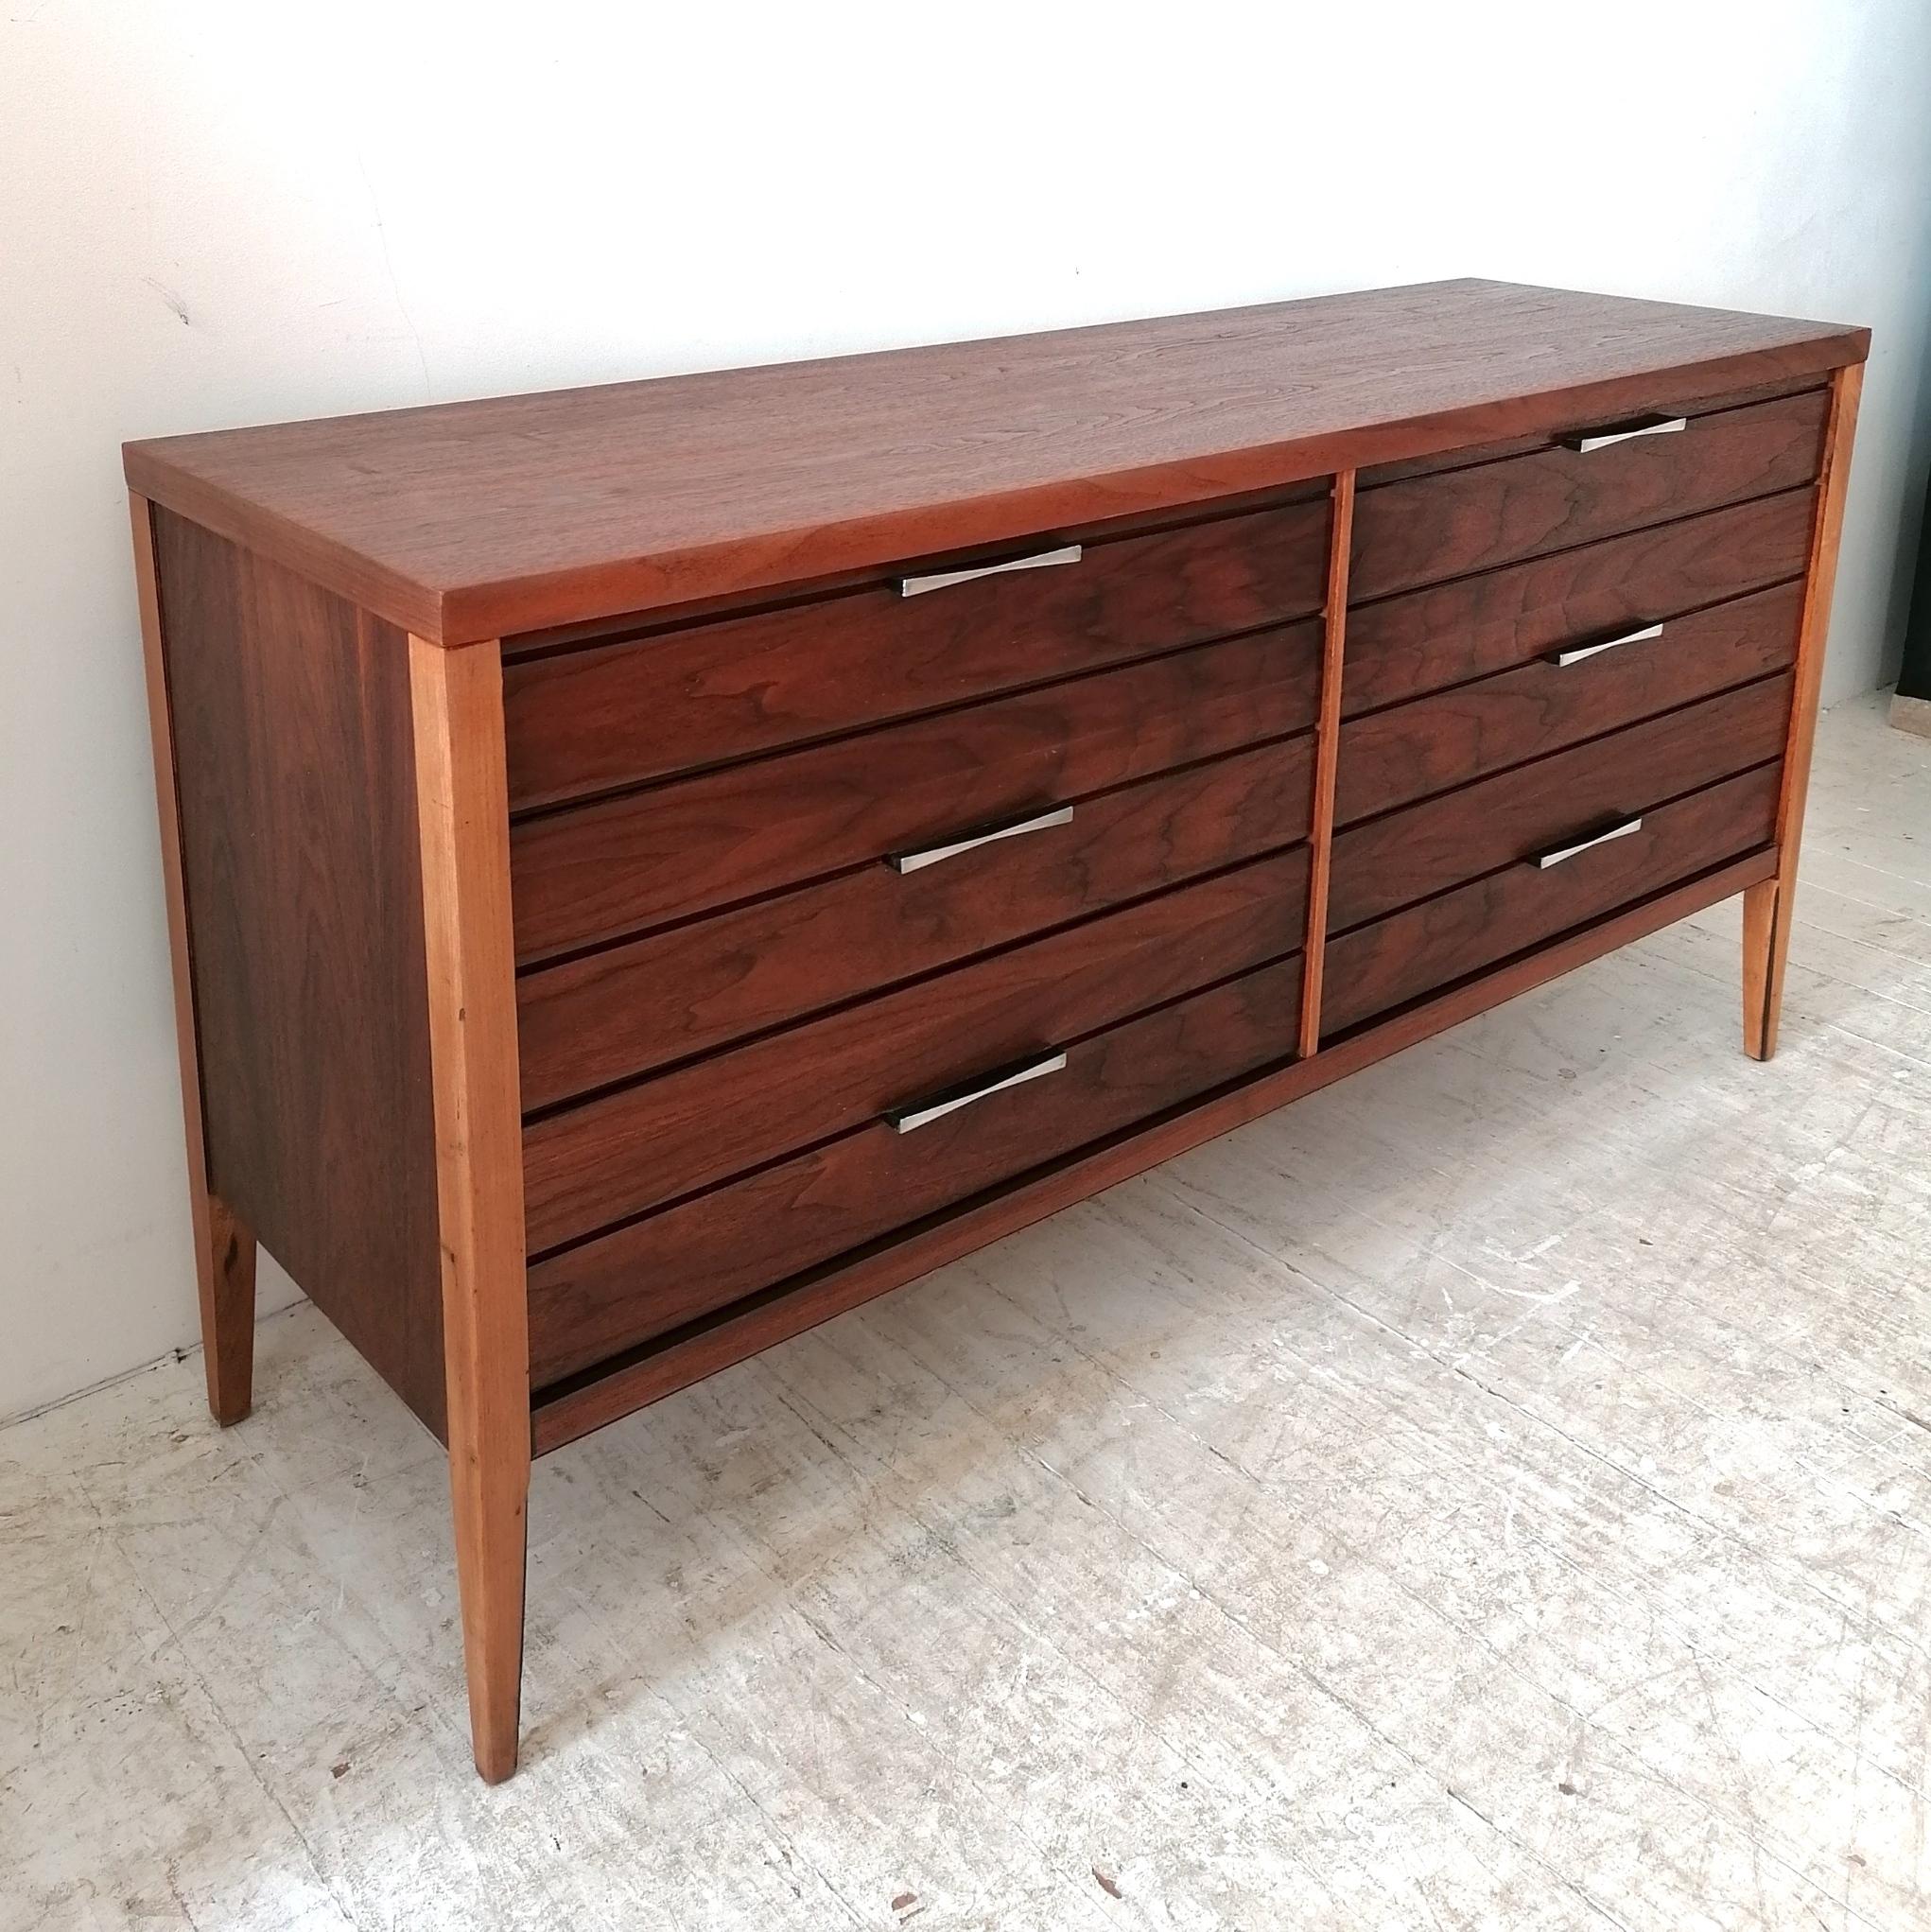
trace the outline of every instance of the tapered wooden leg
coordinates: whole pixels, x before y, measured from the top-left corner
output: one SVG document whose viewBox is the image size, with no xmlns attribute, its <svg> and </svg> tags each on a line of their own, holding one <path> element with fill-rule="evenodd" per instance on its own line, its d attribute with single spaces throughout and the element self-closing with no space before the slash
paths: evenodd
<svg viewBox="0 0 1931 1932">
<path fill-rule="evenodd" d="M 1790 726 L 1785 747 L 1776 829 L 1778 867 L 1775 877 L 1745 891 L 1743 917 L 1743 1007 L 1745 1049 L 1750 1056 L 1767 1061 L 1776 1048 L 1794 903 L 1798 862 L 1844 505 L 1863 372 L 1855 363 L 1834 374 L 1801 622 Z"/>
<path fill-rule="evenodd" d="M 136 494 L 130 504 L 150 726 L 183 1113 L 194 1252 L 208 1401 L 213 1417 L 225 1427 L 243 1419 L 251 1408 L 257 1250 L 253 1233 L 210 1189 L 200 1076 L 199 1036 L 175 773 L 172 717 L 155 561 L 151 505 Z"/>
<path fill-rule="evenodd" d="M 499 649 L 494 642 L 451 648 L 410 637 L 410 665 L 435 1123 L 449 1447 L 457 1560 L 475 1762 L 485 1781 L 498 1783 L 515 1769 L 518 1745 L 531 1418 L 520 1120 Z"/>
<path fill-rule="evenodd" d="M 1743 991 L 1745 1047 L 1749 1056 L 1766 1061 L 1775 1053 L 1782 1000 L 1784 961 L 1788 940 L 1790 899 L 1774 878 L 1746 890 L 1743 900 Z"/>
<path fill-rule="evenodd" d="M 195 1234 L 206 1386 L 211 1414 L 224 1428 L 245 1419 L 252 1405 L 257 1247 L 252 1230 L 217 1197 L 199 1189 L 206 1210 L 196 1217 Z"/>
</svg>

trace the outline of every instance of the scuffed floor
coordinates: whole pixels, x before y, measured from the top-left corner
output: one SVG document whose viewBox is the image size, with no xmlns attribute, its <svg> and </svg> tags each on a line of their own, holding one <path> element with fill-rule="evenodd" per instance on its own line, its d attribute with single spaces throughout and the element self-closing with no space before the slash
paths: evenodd
<svg viewBox="0 0 1931 1932">
<path fill-rule="evenodd" d="M 0 1434 L 0 1927 L 277 1928 L 714 1928 L 1499 1927 L 1922 1926 L 1930 1923 L 1931 1523 L 1931 745 L 1887 730 L 1874 699 L 1826 718 L 1780 1058 L 1763 1069 L 1740 1054 L 1735 905 L 1586 970 L 663 1404 L 538 1465 L 532 1498 L 525 1769 L 495 1792 L 469 1772 L 442 1463 L 434 1447 L 311 1310 L 261 1328 L 256 1415 L 226 1436 L 204 1419 L 198 1361 L 162 1367 Z"/>
</svg>

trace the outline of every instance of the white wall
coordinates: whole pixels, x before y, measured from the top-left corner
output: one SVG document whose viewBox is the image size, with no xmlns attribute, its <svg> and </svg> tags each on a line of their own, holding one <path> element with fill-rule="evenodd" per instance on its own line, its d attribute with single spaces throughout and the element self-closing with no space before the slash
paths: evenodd
<svg viewBox="0 0 1931 1932">
<path fill-rule="evenodd" d="M 0 1417 L 189 1343 L 194 1309 L 155 828 L 117 444 L 127 437 L 1478 273 L 1866 322 L 1875 326 L 1827 693 L 1874 685 L 1897 649 L 1899 531 L 1923 490 L 1931 280 L 1931 10 L 1922 0 L 1637 0 L 1567 8 L 1538 0 L 1378 0 L 1363 5 L 837 5 L 652 7 L 564 0 L 515 9 L 349 0 L 320 9 L 245 0 L 10 0 L 0 28 Z"/>
</svg>

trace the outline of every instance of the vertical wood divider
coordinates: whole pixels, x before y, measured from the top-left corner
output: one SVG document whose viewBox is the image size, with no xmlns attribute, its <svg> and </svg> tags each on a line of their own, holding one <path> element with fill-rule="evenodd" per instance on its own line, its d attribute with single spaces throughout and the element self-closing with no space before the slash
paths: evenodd
<svg viewBox="0 0 1931 1932">
<path fill-rule="evenodd" d="M 497 1784 L 516 1767 L 520 1707 L 528 1492 L 531 1442 L 520 1115 L 500 647 L 496 641 L 447 648 L 411 635 L 409 662 L 426 945 L 450 1465 L 458 1573 L 475 1761 L 485 1781 Z"/>
<path fill-rule="evenodd" d="M 225 1428 L 246 1418 L 251 1406 L 257 1250 L 253 1232 L 211 1191 L 200 1062 L 200 1039 L 175 759 L 172 706 L 162 622 L 152 504 L 135 492 L 129 496 L 155 780 L 186 1149 L 192 1232 L 208 1404 L 216 1420 Z"/>
<path fill-rule="evenodd" d="M 1324 610 L 1323 653 L 1313 783 L 1307 930 L 1297 1052 L 1306 1059 L 1318 1050 L 1341 708 L 1347 606 L 1356 477 L 1354 469 L 1338 471 L 1332 483 L 1330 553 Z"/>
<path fill-rule="evenodd" d="M 1783 761 L 1776 827 L 1778 865 L 1775 877 L 1745 891 L 1743 911 L 1743 1004 L 1746 1052 L 1756 1059 L 1768 1060 L 1776 1050 L 1802 827 L 1851 457 L 1863 377 L 1862 363 L 1840 367 L 1833 380 L 1801 622 L 1790 724 Z"/>
</svg>

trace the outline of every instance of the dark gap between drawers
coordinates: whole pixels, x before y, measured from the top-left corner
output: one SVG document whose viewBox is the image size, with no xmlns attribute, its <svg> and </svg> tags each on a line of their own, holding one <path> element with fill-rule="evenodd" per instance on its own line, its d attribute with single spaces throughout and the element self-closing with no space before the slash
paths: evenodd
<svg viewBox="0 0 1931 1932">
<path fill-rule="evenodd" d="M 773 1157 L 633 1213 L 621 1216 L 586 1232 L 525 1254 L 525 1269 L 532 1269 L 547 1262 L 809 1154 L 870 1130 L 881 1117 L 874 1115 L 837 1132 L 792 1146 Z M 1305 949 L 1299 947 L 1247 963 L 1235 970 L 1143 1007 L 1110 1017 L 1105 1023 L 1062 1038 L 1054 1046 L 1070 1050 L 1114 1031 L 1300 957 Z M 1127 1132 L 1140 1131 L 1138 1124 Z"/>
<path fill-rule="evenodd" d="M 1541 660 L 1542 653 L 1537 653 L 1512 664 L 1479 672 L 1381 704 L 1346 713 L 1342 721 L 1342 730 L 1359 721 L 1379 716 L 1405 705 L 1426 702 L 1439 696 L 1506 675 Z M 1675 607 L 1650 621 L 1677 622 L 1781 589 L 1805 582 L 1804 572 L 1792 575 L 1769 580 L 1733 595 L 1696 604 Z M 1517 568 L 1521 566 L 1503 566 L 1501 569 Z M 1398 597 L 1415 593 L 1403 592 L 1393 594 Z M 1598 541 L 1614 542 L 1615 537 Z M 1812 486 L 1800 486 L 1808 492 Z M 1470 573 L 1477 576 L 1492 573 Z M 1778 495 L 1795 493 L 1772 493 Z"/>
<path fill-rule="evenodd" d="M 773 1304 L 920 1234 L 1032 1185 L 1064 1168 L 1135 1140 L 1248 1086 L 1273 1077 L 1300 1058 L 1292 1053 L 1084 1143 L 792 1275 L 531 1392 L 532 1411 L 559 1401 L 626 1369 Z"/>
<path fill-rule="evenodd" d="M 879 855 L 652 924 L 629 929 L 620 933 L 519 964 L 514 970 L 518 981 L 639 941 L 687 928 L 713 918 L 842 879 L 884 862 L 885 855 Z M 1105 787 L 1042 805 L 1041 810 L 1105 798 L 1157 779 L 1182 775 L 1259 751 L 1285 745 L 1314 735 L 1312 725 L 1190 759 Z M 1307 841 L 1302 840 L 1286 841 L 1279 850 Z M 788 749 L 769 755 L 782 757 Z M 1233 640 L 1216 638 L 1215 644 Z"/>
<path fill-rule="evenodd" d="M 1641 718 L 1625 721 L 1591 735 L 1480 774 L 1441 790 L 1405 800 L 1383 810 L 1367 814 L 1335 827 L 1332 837 L 1336 841 L 1406 811 L 1456 795 L 1483 783 L 1511 774 L 1527 770 L 1555 758 L 1570 754 L 1694 707 L 1774 680 L 1793 676 L 1793 666 L 1786 665 L 1698 695 L 1683 703 L 1668 706 Z M 1423 698 L 1404 700 L 1402 704 L 1425 702 L 1440 693 L 1431 691 Z M 1748 765 L 1725 776 L 1739 775 L 1742 771 L 1756 769 L 1756 765 Z M 1445 688 L 1463 688 L 1468 684 L 1485 680 L 1465 680 L 1463 685 Z M 1508 675 L 1505 671 L 1487 674 L 1493 676 Z M 1392 705 L 1380 708 L 1383 711 L 1400 707 Z M 1342 752 L 1345 756 L 1345 725 Z M 1363 717 L 1379 713 L 1362 713 Z M 1776 761 L 1760 759 L 1759 763 Z M 1704 789 L 1699 785 L 1691 790 Z M 1742 600 L 1723 600 L 1727 602 Z"/>
<path fill-rule="evenodd" d="M 562 1099 L 524 1112 L 521 1118 L 525 1128 L 538 1125 L 583 1105 L 644 1086 L 657 1077 L 679 1071 L 704 1060 L 714 1059 L 794 1030 L 837 1016 L 888 994 L 908 990 L 930 983 L 959 969 L 1002 956 L 1043 940 L 1132 910 L 1171 894 L 1208 884 L 1236 872 L 1263 863 L 1310 844 L 1305 835 L 1226 862 L 1068 919 L 1023 933 L 1015 938 L 936 965 L 900 979 L 868 984 L 863 991 L 806 1011 L 708 1046 L 651 1066 L 639 1071 L 619 1076 Z M 1141 1011 L 1152 1012 L 1172 1001 L 1163 1001 Z M 1294 957 L 1298 949 L 1278 957 L 1281 959 Z M 708 913 L 693 915 L 693 920 L 713 916 Z M 1265 961 L 1245 972 L 1278 961 Z M 543 967 L 559 962 L 544 961 Z M 1226 755 L 1238 757 L 1244 752 Z M 1208 985 L 1225 983 L 1216 980 Z"/>
<path fill-rule="evenodd" d="M 1418 907 L 1428 904 L 1452 893 L 1510 870 L 1516 866 L 1528 862 L 1525 855 L 1498 865 L 1487 867 L 1470 874 L 1436 890 L 1379 912 L 1367 918 L 1355 921 L 1345 927 L 1331 928 L 1324 937 L 1324 944 L 1406 913 Z M 1783 761 L 1783 754 L 1780 753 L 1775 757 L 1755 761 L 1679 792 L 1661 798 L 1652 799 L 1643 804 L 1641 810 L 1644 813 L 1657 811 L 1708 790 L 1716 785 L 1724 784 L 1756 772 L 1780 764 Z M 1541 950 L 1565 935 L 1558 933 L 1528 949 L 1532 951 Z M 1788 675 L 1787 670 L 1770 674 L 1777 677 Z M 1356 823 L 1363 826 L 1375 822 L 1371 820 L 1364 820 Z M 1434 794 L 1437 798 L 1452 795 L 1448 792 Z M 1723 862 L 1724 864 L 1737 862 L 1737 859 Z M 1738 859 L 1750 857 L 1749 853 L 1738 855 Z M 1639 900 L 1629 902 L 1633 905 L 1640 905 L 1644 901 Z M 1678 883 L 1695 883 L 1694 879 Z M 1339 1038 L 1348 1036 L 1345 1033 L 1334 1036 Z M 1767 680 L 1758 679 L 1750 682 L 1760 683 Z M 1509 767 L 1512 772 L 1522 767 Z M 1484 973 L 1497 968 L 1484 968 Z M 1453 788 L 1458 792 L 1467 787 Z M 1346 1031 L 1349 1032 L 1358 1031 L 1357 1027 Z M 1531 760 L 1525 762 L 1534 763 L 1541 760 Z M 1675 890 L 1673 885 L 1664 890 Z M 1477 974 L 1464 977 L 1481 977 Z M 1418 804 L 1431 801 L 1415 801 Z M 1482 780 L 1470 781 L 1476 784 Z M 1405 806 L 1400 809 L 1412 809 Z M 1572 750 L 1577 747 L 1564 747 Z M 1487 776 L 1500 775 L 1491 774 Z M 1350 826 L 1349 830 L 1356 828 Z"/>
<path fill-rule="evenodd" d="M 1499 975 L 1579 935 L 1641 909 L 1651 902 L 1696 888 L 1698 883 L 1751 861 L 1775 854 L 1774 843 L 1753 845 L 1575 925 L 1557 931 L 1486 966 L 1435 985 L 1331 1034 L 1322 1033 L 1320 1050 L 1341 1046 L 1360 1036 L 1399 1020 L 1406 1013 L 1452 996 L 1470 984 Z M 1440 892 L 1394 910 L 1381 918 L 1393 918 L 1447 895 Z M 1452 892 L 1509 868 L 1492 868 L 1446 890 Z M 1732 779 L 1782 760 L 1771 760 L 1730 775 Z M 1657 803 L 1656 810 L 1694 792 Z M 1352 931 L 1380 922 L 1372 919 L 1347 930 Z"/>
<path fill-rule="evenodd" d="M 1448 461 L 1432 467 L 1399 476 L 1385 477 L 1359 486 L 1363 496 L 1383 488 L 1441 475 L 1461 475 L 1498 463 L 1545 452 L 1559 445 L 1561 435 L 1574 431 L 1552 431 L 1544 441 L 1525 442 L 1465 462 Z M 1825 392 L 1830 384 L 1800 381 L 1787 389 L 1771 384 L 1723 402 L 1720 407 L 1698 409 L 1685 406 L 1678 411 L 1691 421 L 1700 421 L 1767 404 Z M 1809 487 L 1816 482 L 1815 475 L 1808 484 L 1796 487 Z M 1445 457 L 1452 457 L 1454 452 L 1439 452 Z"/>
<path fill-rule="evenodd" d="M 1087 682 L 1279 631 L 1321 623 L 1319 608 L 1185 644 L 1147 653 L 1061 677 L 1052 677 L 979 693 L 947 704 L 784 743 L 739 757 L 715 759 L 645 779 L 512 810 L 509 821 L 513 828 L 618 800 L 633 798 L 726 771 L 743 769 L 833 744 L 865 738 L 1017 698 Z"/>
<path fill-rule="evenodd" d="M 703 629 L 732 620 L 848 600 L 885 588 L 904 575 L 955 567 L 974 567 L 974 560 L 993 561 L 1021 552 L 1018 548 L 1079 543 L 1083 548 L 1097 549 L 1137 537 L 1153 536 L 1315 502 L 1330 492 L 1331 480 L 1326 474 L 1202 504 L 1176 505 L 1172 511 L 1148 513 L 1145 521 L 1128 519 L 1125 527 L 1083 535 L 1092 525 L 1032 531 L 995 542 L 910 558 L 895 558 L 879 567 L 884 573 L 842 583 L 836 576 L 815 590 L 808 585 L 688 616 L 652 612 L 637 613 L 633 623 L 621 612 L 607 620 L 618 628 L 549 640 L 540 632 L 513 635 L 501 642 L 505 666 L 548 660 L 584 651 L 646 641 L 668 633 Z"/>
<path fill-rule="evenodd" d="M 1786 496 L 1816 493 L 1820 471 L 1802 482 L 1745 496 L 1702 509 L 1614 531 L 1575 544 L 1558 545 L 1520 558 L 1401 587 L 1349 602 L 1348 611 L 1365 610 L 1398 600 L 1470 582 L 1631 537 L 1645 531 L 1659 530 Z M 1738 595 L 1752 595 L 1775 585 L 1765 583 Z M 1807 573 L 1800 572 L 1796 577 L 1778 580 L 1782 583 L 1800 580 Z M 1727 597 L 1713 601 L 1722 603 L 1736 600 Z M 1690 615 L 1689 610 L 1675 615 Z"/>
</svg>

